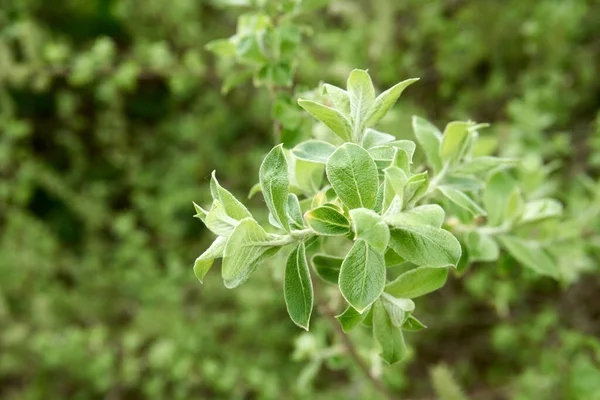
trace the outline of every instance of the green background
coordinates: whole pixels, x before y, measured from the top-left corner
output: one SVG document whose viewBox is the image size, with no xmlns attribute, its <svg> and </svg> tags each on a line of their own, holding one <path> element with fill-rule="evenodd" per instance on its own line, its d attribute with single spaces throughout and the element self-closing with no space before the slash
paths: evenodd
<svg viewBox="0 0 600 400">
<path fill-rule="evenodd" d="M 220 93 L 225 66 L 203 48 L 208 41 L 233 35 L 237 17 L 248 9 L 215 0 L 1 0 L 0 5 L 0 397 L 4 399 L 135 399 L 139 398 L 206 399 L 371 399 L 379 396 L 348 357 L 335 353 L 340 344 L 327 321 L 315 320 L 310 333 L 303 333 L 288 319 L 282 293 L 281 270 L 267 265 L 236 291 L 224 289 L 216 266 L 201 286 L 191 271 L 194 259 L 209 245 L 212 236 L 193 215 L 192 200 L 204 205 L 210 198 L 208 183 L 212 170 L 217 170 L 221 183 L 242 199 L 256 180 L 261 159 L 273 144 L 269 93 L 246 83 L 227 94 Z M 303 39 L 296 78 L 299 87 L 314 88 L 322 81 L 341 85 L 352 68 L 367 68 L 381 90 L 411 76 L 422 79 L 408 90 L 383 125 L 398 137 L 410 137 L 409 116 L 419 114 L 441 125 L 459 118 L 493 123 L 483 139 L 500 154 L 522 157 L 532 171 L 549 162 L 550 178 L 541 186 L 567 204 L 567 211 L 575 216 L 591 204 L 575 182 L 585 176 L 596 181 L 600 170 L 600 0 L 503 0 L 337 0 L 301 18 L 313 31 Z M 476 399 L 599 399 L 600 387 L 600 277 L 598 273 L 600 220 L 591 220 L 585 238 L 588 252 L 573 255 L 573 279 L 562 283 L 534 276 L 505 256 L 499 264 L 473 266 L 461 279 L 452 278 L 441 291 L 418 301 L 419 317 L 430 329 L 406 336 L 411 349 L 408 359 L 393 367 L 382 366 L 382 379 L 394 394 L 411 399 L 438 398 L 447 366 L 465 393 Z M 351 335 L 369 360 L 377 358 L 369 331 L 359 329 Z M 253 210 L 264 208 L 259 195 L 246 203 Z"/>
</svg>

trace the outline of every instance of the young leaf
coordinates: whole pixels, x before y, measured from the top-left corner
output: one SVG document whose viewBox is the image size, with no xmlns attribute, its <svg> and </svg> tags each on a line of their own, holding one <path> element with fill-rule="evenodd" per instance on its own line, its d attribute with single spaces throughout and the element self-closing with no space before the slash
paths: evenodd
<svg viewBox="0 0 600 400">
<path fill-rule="evenodd" d="M 290 193 L 288 196 L 287 209 L 288 207 L 288 215 L 291 221 L 297 229 L 302 229 L 304 226 L 304 221 L 302 215 L 301 207 L 298 198 L 295 194 Z"/>
<path fill-rule="evenodd" d="M 526 203 L 523 212 L 519 221 L 522 224 L 529 223 L 545 219 L 557 217 L 561 216 L 563 212 L 563 207 L 561 203 L 553 199 L 539 199 Z"/>
<path fill-rule="evenodd" d="M 514 180 L 508 176 L 505 172 L 499 171 L 490 176 L 485 187 L 482 198 L 484 206 L 487 211 L 488 215 L 487 221 L 490 226 L 496 226 L 500 225 L 505 221 L 507 206 L 515 185 Z"/>
<path fill-rule="evenodd" d="M 483 209 L 474 201 L 467 195 L 461 191 L 448 186 L 439 186 L 437 189 L 447 198 L 452 202 L 462 208 L 466 210 L 474 216 L 486 216 L 487 214 L 485 210 Z"/>
<path fill-rule="evenodd" d="M 346 217 L 334 208 L 325 205 L 309 211 L 310 212 L 305 213 L 304 217 L 309 226 L 319 235 L 332 236 L 343 236 L 348 234 L 351 230 L 350 223 Z"/>
<path fill-rule="evenodd" d="M 349 143 L 352 139 L 352 129 L 348 120 L 337 110 L 309 100 L 299 99 L 298 104 L 317 119 L 321 121 L 344 141 Z"/>
<path fill-rule="evenodd" d="M 227 288 L 234 288 L 245 282 L 260 263 L 267 258 L 275 254 L 280 248 L 276 241 L 274 236 L 267 234 L 261 226 L 254 219 L 248 218 L 240 221 L 231 234 L 224 249 L 222 273 L 224 283 Z"/>
<path fill-rule="evenodd" d="M 491 237 L 475 231 L 467 233 L 465 243 L 468 249 L 469 261 L 471 262 L 480 261 L 487 262 L 496 261 L 499 257 L 499 247 L 496 241 Z"/>
<path fill-rule="evenodd" d="M 326 167 L 327 176 L 333 188 L 342 202 L 350 209 L 359 208 L 367 208 L 371 209 L 374 207 L 379 184 L 378 179 L 377 167 L 373 159 L 366 150 L 356 144 L 346 143 L 338 148 L 331 156 L 328 161 Z"/>
<path fill-rule="evenodd" d="M 226 242 L 227 242 L 227 238 L 223 237 L 217 237 L 215 240 L 207 250 L 195 260 L 194 268 L 193 269 L 196 276 L 202 284 L 204 277 L 211 267 L 215 259 L 222 257 Z"/>
<path fill-rule="evenodd" d="M 243 204 L 238 200 L 228 191 L 222 187 L 220 185 L 216 178 L 215 170 L 213 171 L 210 185 L 210 189 L 213 199 L 219 201 L 223 206 L 227 214 L 232 218 L 239 221 L 245 218 L 252 218 L 251 214 Z"/>
<path fill-rule="evenodd" d="M 208 213 L 205 220 L 205 223 L 208 229 L 212 231 L 215 235 L 228 237 L 235 227 L 237 225 L 238 221 L 228 216 L 224 208 L 218 200 L 214 200 L 211 210 Z"/>
<path fill-rule="evenodd" d="M 445 284 L 448 274 L 448 268 L 443 268 L 421 267 L 404 272 L 393 281 L 387 284 L 385 288 L 385 292 L 390 294 L 395 297 L 407 298 L 410 299 L 422 296 L 437 290 Z"/>
<path fill-rule="evenodd" d="M 344 332 L 349 332 L 363 321 L 365 314 L 362 314 L 355 310 L 352 306 L 348 306 L 348 308 L 341 314 L 336 316 L 340 323 Z"/>
<path fill-rule="evenodd" d="M 380 94 L 375 100 L 371 110 L 366 118 L 365 127 L 371 127 L 378 123 L 387 113 L 395 103 L 406 87 L 419 80 L 419 78 L 413 78 L 402 81 Z"/>
<path fill-rule="evenodd" d="M 456 266 L 460 259 L 462 250 L 459 242 L 452 234 L 445 230 L 429 226 L 404 226 L 391 229 L 391 233 L 389 245 L 395 252 L 406 260 L 411 262 L 419 266 L 438 267 Z"/>
<path fill-rule="evenodd" d="M 499 236 L 498 238 L 503 247 L 520 263 L 540 274 L 557 278 L 558 274 L 557 266 L 553 259 L 540 247 L 538 243 L 529 241 L 513 236 Z"/>
<path fill-rule="evenodd" d="M 384 292 L 381 296 L 381 302 L 384 306 L 393 325 L 399 328 L 402 328 L 406 318 L 407 313 L 413 312 L 415 308 L 415 304 L 412 300 L 404 298 L 397 298 L 389 294 Z"/>
<path fill-rule="evenodd" d="M 315 163 L 326 164 L 328 159 L 335 150 L 335 146 L 325 141 L 313 140 L 308 140 L 297 145 L 292 151 L 295 157 L 299 159 Z"/>
<path fill-rule="evenodd" d="M 412 120 L 412 124 L 416 139 L 423 148 L 428 163 L 432 168 L 435 174 L 439 173 L 442 168 L 442 162 L 440 154 L 440 149 L 442 141 L 442 134 L 437 127 L 436 127 L 428 121 L 422 118 L 414 116 Z"/>
<path fill-rule="evenodd" d="M 327 83 L 323 85 L 323 91 L 326 92 L 329 97 L 337 110 L 346 115 L 350 115 L 350 101 L 349 97 L 348 92 L 336 86 Z"/>
<path fill-rule="evenodd" d="M 347 90 L 349 95 L 350 101 L 351 118 L 353 126 L 354 138 L 359 139 L 366 122 L 365 119 L 372 107 L 375 99 L 375 91 L 369 74 L 364 70 L 355 69 L 350 74 L 347 81 Z"/>
<path fill-rule="evenodd" d="M 408 180 L 407 174 L 401 169 L 395 166 L 390 166 L 384 170 L 384 178 L 383 209 L 386 217 L 389 215 L 394 215 L 402 210 L 404 205 L 404 192 L 406 184 Z"/>
<path fill-rule="evenodd" d="M 423 323 L 413 316 L 409 315 L 404 323 L 402 327 L 403 330 L 411 332 L 415 332 L 420 331 L 427 328 L 427 326 L 423 324 Z"/>
<path fill-rule="evenodd" d="M 374 147 L 381 146 L 387 144 L 396 140 L 395 136 L 386 133 L 380 132 L 370 128 L 368 128 L 365 132 L 362 143 L 363 147 L 367 149 L 370 149 Z"/>
<path fill-rule="evenodd" d="M 352 222 L 353 229 L 355 233 L 355 239 L 363 240 L 369 245 L 377 251 L 383 254 L 388 244 L 390 235 L 388 226 L 382 219 L 380 215 L 369 209 L 360 208 L 349 211 Z"/>
<path fill-rule="evenodd" d="M 518 161 L 514 159 L 494 157 L 490 156 L 483 156 L 481 157 L 476 157 L 469 161 L 462 164 L 456 166 L 453 172 L 460 174 L 484 174 L 489 172 L 494 169 L 502 166 L 509 167 L 516 165 Z"/>
<path fill-rule="evenodd" d="M 331 283 L 337 285 L 340 271 L 344 258 L 336 257 L 324 254 L 315 254 L 312 259 L 311 262 L 315 271 L 320 278 L 326 282 Z"/>
<path fill-rule="evenodd" d="M 384 306 L 380 300 L 374 304 L 373 311 L 373 328 L 374 336 L 380 344 L 382 351 L 379 355 L 389 364 L 393 364 L 401 360 L 404 356 L 406 350 L 402 330 L 394 325 Z"/>
<path fill-rule="evenodd" d="M 385 220 L 388 224 L 396 226 L 411 225 L 424 225 L 441 228 L 445 218 L 445 212 L 439 205 L 433 204 L 419 206 L 406 211 L 385 216 Z"/>
<path fill-rule="evenodd" d="M 422 173 L 414 175 L 408 179 L 405 186 L 404 193 L 404 200 L 407 207 L 411 207 L 426 193 L 429 186 L 429 180 L 427 171 L 422 172 Z"/>
<path fill-rule="evenodd" d="M 196 213 L 193 217 L 196 218 L 200 219 L 201 221 L 205 223 L 205 220 L 208 213 L 208 211 L 204 210 L 204 209 L 194 202 L 193 201 L 193 205 L 195 209 Z"/>
<path fill-rule="evenodd" d="M 441 159 L 444 164 L 456 162 L 461 155 L 469 134 L 468 129 L 471 124 L 466 122 L 454 121 L 456 122 L 450 122 L 446 127 L 443 134 L 440 152 Z"/>
<path fill-rule="evenodd" d="M 313 306 L 313 289 L 309 271 L 304 243 L 300 242 L 292 251 L 289 256 L 286 264 L 284 276 L 284 296 L 288 312 L 293 322 L 297 325 L 307 330 L 309 329 L 309 324 Z"/>
<path fill-rule="evenodd" d="M 363 240 L 357 240 L 343 261 L 340 272 L 339 281 L 340 290 L 346 301 L 361 313 L 377 299 L 383 291 L 385 285 L 386 269 L 383 255 L 372 248 Z"/>
<path fill-rule="evenodd" d="M 267 206 L 274 218 L 284 230 L 289 231 L 289 224 L 287 210 L 287 206 L 289 190 L 288 165 L 281 145 L 273 148 L 264 159 L 259 171 L 259 178 L 264 198 Z"/>
</svg>

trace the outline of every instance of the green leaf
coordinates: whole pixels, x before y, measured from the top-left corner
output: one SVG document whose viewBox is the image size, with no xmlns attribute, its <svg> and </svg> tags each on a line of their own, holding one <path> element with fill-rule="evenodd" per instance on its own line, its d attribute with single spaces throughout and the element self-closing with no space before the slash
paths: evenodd
<svg viewBox="0 0 600 400">
<path fill-rule="evenodd" d="M 505 221 L 507 206 L 515 185 L 514 180 L 508 176 L 505 172 L 499 171 L 489 177 L 483 193 L 483 201 L 484 207 L 487 211 L 488 215 L 487 221 L 489 226 L 496 226 L 500 225 Z"/>
<path fill-rule="evenodd" d="M 489 156 L 484 156 L 480 157 L 477 157 L 473 159 L 462 164 L 456 166 L 453 171 L 459 174 L 484 174 L 489 172 L 494 169 L 502 166 L 509 167 L 516 165 L 518 162 L 518 160 L 506 158 L 502 158 Z"/>
<path fill-rule="evenodd" d="M 385 292 L 390 294 L 395 297 L 407 298 L 410 299 L 419 297 L 437 290 L 444 286 L 448 276 L 448 268 L 421 267 L 404 272 L 393 281 L 387 284 L 385 288 Z"/>
<path fill-rule="evenodd" d="M 236 53 L 236 47 L 234 43 L 228 39 L 218 39 L 208 42 L 204 47 L 205 49 L 221 57 L 235 57 Z"/>
<path fill-rule="evenodd" d="M 371 127 L 378 123 L 387 113 L 396 102 L 404 90 L 413 83 L 419 80 L 419 78 L 413 78 L 402 81 L 380 94 L 375 100 L 370 112 L 366 118 L 365 127 Z"/>
<path fill-rule="evenodd" d="M 296 158 L 290 151 L 283 149 L 287 159 L 290 183 L 291 187 L 296 188 L 304 194 L 311 195 L 319 191 L 323 180 L 324 170 L 324 165 L 322 164 L 311 162 Z"/>
<path fill-rule="evenodd" d="M 394 158 L 398 150 L 392 146 L 388 145 L 382 145 L 384 146 L 379 146 L 369 149 L 369 153 L 375 161 L 376 165 L 377 165 L 378 169 L 383 169 L 389 166 Z"/>
<path fill-rule="evenodd" d="M 472 262 L 478 261 L 489 262 L 496 261 L 499 257 L 500 250 L 496 241 L 492 237 L 480 233 L 476 231 L 472 231 L 467 234 L 465 239 L 465 243 L 468 249 L 469 260 Z"/>
<path fill-rule="evenodd" d="M 469 133 L 468 129 L 471 124 L 472 123 L 456 121 L 454 122 L 450 122 L 446 127 L 443 134 L 440 153 L 443 164 L 452 163 L 458 160 L 467 141 Z"/>
<path fill-rule="evenodd" d="M 404 193 L 404 197 L 405 205 L 410 208 L 423 197 L 427 191 L 429 184 L 429 180 L 427 171 L 414 175 L 408 179 L 405 186 Z"/>
<path fill-rule="evenodd" d="M 405 263 L 407 261 L 401 257 L 394 251 L 390 248 L 388 248 L 385 253 L 384 256 L 385 261 L 387 269 L 388 268 L 398 266 Z"/>
<path fill-rule="evenodd" d="M 320 278 L 326 282 L 331 283 L 337 285 L 340 271 L 344 259 L 339 257 L 330 256 L 325 254 L 315 254 L 312 259 L 311 262 L 315 271 Z"/>
<path fill-rule="evenodd" d="M 237 225 L 238 221 L 228 216 L 224 208 L 218 200 L 214 200 L 211 210 L 207 214 L 205 221 L 206 227 L 217 236 L 223 236 L 227 237 L 232 232 L 236 225 Z"/>
<path fill-rule="evenodd" d="M 408 177 L 403 170 L 395 166 L 390 166 L 384 170 L 384 183 L 383 206 L 383 210 L 385 213 L 385 217 L 392 216 L 401 211 L 404 206 L 404 192 Z"/>
<path fill-rule="evenodd" d="M 417 332 L 427 328 L 427 326 L 423 324 L 423 323 L 413 316 L 409 315 L 404 323 L 402 327 L 403 330 L 411 332 Z"/>
<path fill-rule="evenodd" d="M 506 206 L 504 216 L 506 222 L 511 223 L 518 219 L 523 214 L 525 207 L 525 202 L 522 195 L 521 191 L 518 187 L 514 187 L 511 193 L 506 202 Z"/>
<path fill-rule="evenodd" d="M 390 215 L 385 217 L 385 221 L 391 225 L 397 226 L 412 225 L 424 225 L 441 228 L 445 218 L 445 212 L 439 205 L 433 204 L 419 206 L 406 211 Z"/>
<path fill-rule="evenodd" d="M 231 234 L 228 240 L 224 250 L 222 273 L 224 284 L 227 288 L 234 288 L 245 282 L 260 263 L 277 252 L 280 247 L 274 235 L 267 234 L 261 226 L 254 219 L 249 218 L 241 220 Z"/>
<path fill-rule="evenodd" d="M 381 302 L 386 310 L 388 314 L 393 325 L 401 329 L 406 319 L 407 314 L 413 312 L 415 308 L 415 304 L 412 300 L 404 298 L 397 298 L 389 294 L 384 292 L 381 296 Z"/>
<path fill-rule="evenodd" d="M 350 112 L 353 127 L 354 137 L 356 139 L 362 139 L 360 136 L 365 125 L 365 119 L 371 108 L 375 99 L 375 91 L 369 74 L 364 70 L 355 69 L 351 72 L 347 81 L 347 89 L 350 100 Z"/>
<path fill-rule="evenodd" d="M 284 230 L 289 231 L 289 224 L 287 210 L 287 206 L 289 190 L 288 164 L 281 144 L 272 149 L 264 159 L 259 171 L 259 178 L 264 198 L 267 206 L 276 221 Z"/>
<path fill-rule="evenodd" d="M 299 159 L 315 163 L 326 164 L 328 159 L 335 150 L 335 146 L 325 141 L 313 140 L 308 140 L 297 145 L 292 151 L 295 157 Z"/>
<path fill-rule="evenodd" d="M 383 291 L 385 285 L 386 271 L 385 262 L 382 254 L 373 249 L 364 240 L 357 240 L 343 261 L 340 272 L 339 281 L 340 290 L 346 301 L 361 313 L 377 299 Z"/>
<path fill-rule="evenodd" d="M 561 203 L 553 199 L 539 199 L 526 203 L 523 212 L 519 221 L 521 224 L 534 222 L 550 218 L 560 217 L 563 212 L 563 207 Z"/>
<path fill-rule="evenodd" d="M 355 310 L 352 306 L 348 306 L 348 308 L 341 314 L 336 316 L 340 323 L 344 332 L 349 332 L 357 326 L 364 320 L 365 314 L 362 314 Z"/>
<path fill-rule="evenodd" d="M 350 99 L 347 91 L 335 86 L 327 83 L 323 85 L 323 91 L 326 92 L 329 97 L 337 110 L 346 115 L 350 115 Z"/>
<path fill-rule="evenodd" d="M 193 201 L 193 205 L 195 209 L 196 213 L 193 217 L 196 218 L 200 219 L 203 222 L 205 222 L 206 217 L 208 213 L 208 211 L 204 210 L 204 209 L 194 202 Z"/>
<path fill-rule="evenodd" d="M 366 150 L 356 144 L 346 143 L 338 148 L 331 156 L 328 161 L 326 167 L 326 172 L 330 183 L 340 199 L 349 209 L 360 208 L 362 207 L 372 209 L 375 204 L 379 184 L 378 179 L 377 167 L 373 159 Z"/>
<path fill-rule="evenodd" d="M 232 218 L 239 221 L 245 218 L 252 218 L 251 214 L 243 204 L 238 200 L 228 191 L 222 187 L 220 185 L 216 178 L 215 170 L 213 171 L 210 186 L 211 193 L 214 200 L 218 200 L 223 206 L 227 214 Z"/>
<path fill-rule="evenodd" d="M 201 255 L 195 260 L 194 268 L 193 269 L 196 276 L 199 280 L 202 283 L 205 276 L 211 267 L 215 259 L 223 257 L 223 253 L 228 238 L 222 237 L 217 237 L 210 247 Z"/>
<path fill-rule="evenodd" d="M 251 188 L 248 194 L 248 199 L 252 199 L 256 194 L 262 191 L 260 184 L 261 183 L 255 183 Z"/>
<path fill-rule="evenodd" d="M 284 276 L 284 296 L 288 312 L 293 322 L 308 331 L 313 305 L 313 289 L 309 271 L 304 243 L 301 242 L 293 249 L 288 258 L 286 265 Z"/>
<path fill-rule="evenodd" d="M 460 259 L 462 250 L 459 242 L 452 234 L 445 230 L 439 228 L 428 226 L 404 226 L 391 229 L 391 233 L 389 246 L 399 255 L 405 259 L 419 266 L 438 267 L 456 266 Z"/>
<path fill-rule="evenodd" d="M 440 151 L 442 140 L 442 134 L 437 127 L 436 127 L 428 121 L 422 118 L 414 116 L 412 120 L 413 129 L 417 140 L 424 150 L 427 161 L 432 168 L 435 174 L 439 173 L 442 168 L 442 160 L 440 155 Z"/>
<path fill-rule="evenodd" d="M 402 330 L 394 325 L 384 306 L 380 300 L 374 304 L 373 313 L 373 330 L 375 338 L 379 343 L 382 349 L 380 356 L 390 365 L 399 361 L 404 357 L 406 350 Z"/>
<path fill-rule="evenodd" d="M 352 222 L 353 229 L 355 233 L 355 239 L 363 240 L 369 245 L 377 251 L 383 254 L 388 245 L 390 234 L 388 226 L 382 219 L 380 215 L 369 209 L 360 208 L 349 211 Z"/>
<path fill-rule="evenodd" d="M 452 202 L 458 206 L 466 210 L 474 216 L 485 216 L 487 215 L 486 211 L 482 208 L 474 201 L 467 195 L 463 192 L 454 188 L 445 186 L 439 186 L 437 189 L 447 198 Z"/>
<path fill-rule="evenodd" d="M 288 215 L 291 221 L 298 230 L 304 228 L 304 221 L 302 215 L 300 203 L 297 196 L 294 194 L 288 194 L 288 201 L 287 205 L 288 209 Z"/>
<path fill-rule="evenodd" d="M 298 104 L 317 119 L 322 122 L 343 140 L 346 142 L 350 142 L 352 137 L 352 129 L 349 122 L 341 113 L 334 109 L 309 100 L 299 99 Z"/>
<path fill-rule="evenodd" d="M 554 261 L 542 247 L 536 242 L 529 241 L 513 236 L 499 236 L 498 238 L 503 247 L 520 263 L 525 266 L 542 275 L 552 276 L 556 278 L 558 275 L 558 267 Z"/>
<path fill-rule="evenodd" d="M 326 206 L 325 205 L 306 212 L 304 217 L 309 226 L 319 235 L 332 236 L 344 236 L 351 232 L 350 223 L 346 217 L 338 211 L 332 207 Z"/>
<path fill-rule="evenodd" d="M 365 132 L 362 142 L 362 146 L 367 149 L 370 149 L 374 147 L 381 146 L 387 144 L 396 140 L 395 136 L 386 133 L 380 132 L 370 128 L 368 128 Z"/>
</svg>

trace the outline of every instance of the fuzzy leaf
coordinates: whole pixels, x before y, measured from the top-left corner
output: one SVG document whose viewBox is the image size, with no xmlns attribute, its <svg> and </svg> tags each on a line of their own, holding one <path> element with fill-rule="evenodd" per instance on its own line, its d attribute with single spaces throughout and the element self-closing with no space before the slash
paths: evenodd
<svg viewBox="0 0 600 400">
<path fill-rule="evenodd" d="M 309 226 L 319 235 L 332 236 L 344 236 L 351 232 L 350 223 L 346 217 L 334 208 L 325 205 L 306 212 L 304 217 Z"/>
<path fill-rule="evenodd" d="M 491 226 L 496 226 L 500 225 L 505 221 L 507 206 L 515 185 L 514 180 L 508 176 L 505 172 L 501 171 L 490 176 L 484 189 L 482 200 L 485 208 L 488 214 L 488 224 Z"/>
<path fill-rule="evenodd" d="M 329 97 L 337 110 L 346 115 L 350 115 L 350 100 L 348 92 L 336 86 L 329 84 L 323 84 L 323 91 L 326 92 Z"/>
<path fill-rule="evenodd" d="M 539 199 L 526 203 L 519 222 L 523 224 L 538 221 L 545 219 L 559 217 L 563 214 L 563 207 L 561 203 L 553 199 Z"/>
<path fill-rule="evenodd" d="M 370 128 L 368 128 L 365 132 L 362 143 L 363 147 L 367 149 L 371 149 L 371 148 L 387 144 L 396 140 L 395 136 L 386 133 L 380 132 Z"/>
<path fill-rule="evenodd" d="M 442 160 L 440 154 L 440 149 L 442 141 L 442 134 L 439 129 L 428 121 L 422 118 L 414 116 L 412 120 L 412 124 L 416 139 L 423 149 L 428 163 L 436 174 L 439 173 L 442 168 Z"/>
<path fill-rule="evenodd" d="M 486 211 L 482 208 L 474 201 L 467 195 L 463 192 L 454 188 L 445 186 L 439 186 L 437 189 L 447 198 L 452 202 L 462 208 L 466 210 L 474 216 L 485 216 L 487 215 Z"/>
<path fill-rule="evenodd" d="M 474 158 L 469 161 L 459 165 L 454 169 L 454 172 L 460 174 L 484 174 L 489 172 L 494 169 L 499 167 L 504 166 L 508 167 L 516 165 L 518 161 L 514 159 L 494 157 L 490 156 L 482 156 Z"/>
<path fill-rule="evenodd" d="M 340 272 L 339 281 L 340 290 L 346 301 L 361 313 L 375 301 L 383 291 L 385 285 L 386 271 L 384 256 L 372 248 L 364 240 L 357 240 L 343 261 Z"/>
<path fill-rule="evenodd" d="M 385 217 L 386 222 L 393 226 L 414 225 L 424 225 L 441 228 L 445 218 L 445 212 L 439 205 L 433 204 L 426 205 L 422 205 L 403 212 L 393 214 Z"/>
<path fill-rule="evenodd" d="M 225 209 L 222 205 L 218 200 L 214 200 L 211 209 L 206 216 L 205 223 L 208 229 L 216 235 L 228 237 L 235 227 L 237 225 L 238 221 L 228 216 Z"/>
<path fill-rule="evenodd" d="M 354 138 L 359 138 L 365 125 L 367 115 L 370 111 L 373 105 L 375 98 L 375 91 L 369 74 L 364 70 L 355 69 L 351 72 L 347 81 L 347 89 L 350 100 L 350 112 L 353 128 Z"/>
<path fill-rule="evenodd" d="M 393 364 L 399 361 L 404 357 L 406 350 L 402 330 L 394 325 L 387 311 L 381 301 L 379 301 L 374 304 L 373 311 L 373 330 L 375 338 L 379 343 L 382 349 L 380 356 L 389 364 Z"/>
<path fill-rule="evenodd" d="M 404 323 L 402 327 L 403 330 L 411 332 L 417 332 L 427 328 L 427 326 L 423 324 L 423 323 L 413 316 L 409 315 Z"/>
<path fill-rule="evenodd" d="M 276 237 L 266 233 L 262 227 L 253 219 L 248 218 L 239 222 L 231 234 L 224 249 L 222 273 L 224 283 L 227 288 L 234 288 L 245 282 L 263 260 L 275 254 L 280 248 L 275 241 Z"/>
<path fill-rule="evenodd" d="M 365 127 L 371 127 L 378 123 L 387 113 L 407 87 L 413 83 L 419 80 L 419 78 L 413 78 L 402 81 L 380 94 L 375 100 L 371 110 L 366 118 Z"/>
<path fill-rule="evenodd" d="M 208 211 L 204 210 L 204 209 L 194 202 L 193 201 L 193 205 L 195 209 L 196 213 L 193 217 L 196 218 L 200 219 L 201 221 L 205 223 L 206 217 L 208 213 Z"/>
<path fill-rule="evenodd" d="M 300 203 L 297 196 L 291 193 L 288 196 L 288 200 L 287 205 L 288 213 L 291 223 L 293 223 L 297 229 L 302 229 L 304 226 L 304 221 L 302 215 Z"/>
<path fill-rule="evenodd" d="M 284 278 L 284 296 L 288 312 L 293 322 L 308 331 L 313 307 L 313 289 L 306 257 L 305 245 L 301 242 L 293 249 L 288 258 L 285 269 Z"/>
<path fill-rule="evenodd" d="M 388 245 L 390 234 L 388 226 L 382 219 L 380 215 L 369 209 L 360 208 L 349 211 L 352 222 L 353 229 L 355 233 L 355 239 L 363 240 L 377 251 L 383 254 Z"/>
<path fill-rule="evenodd" d="M 352 137 L 352 129 L 348 120 L 337 110 L 309 100 L 299 99 L 298 104 L 317 119 L 322 122 L 336 134 L 345 142 L 350 142 Z"/>
<path fill-rule="evenodd" d="M 557 278 L 558 274 L 557 265 L 544 249 L 536 242 L 529 241 L 513 236 L 500 236 L 498 238 L 503 247 L 520 263 L 540 274 Z"/>
<path fill-rule="evenodd" d="M 438 267 L 456 266 L 460 259 L 462 250 L 459 241 L 449 232 L 442 229 L 429 226 L 405 226 L 391 229 L 391 233 L 389 246 L 399 255 L 405 259 L 419 266 Z"/>
<path fill-rule="evenodd" d="M 325 141 L 313 140 L 308 140 L 297 145 L 292 151 L 295 157 L 299 159 L 315 163 L 326 164 L 328 159 L 335 150 L 335 146 Z"/>
<path fill-rule="evenodd" d="M 450 122 L 446 127 L 443 134 L 441 147 L 440 150 L 440 156 L 444 164 L 452 163 L 458 160 L 462 153 L 462 151 L 468 138 L 469 133 L 468 129 L 471 124 L 466 122 L 454 121 L 456 122 Z"/>
<path fill-rule="evenodd" d="M 264 198 L 267 206 L 274 218 L 284 230 L 289 231 L 289 224 L 287 211 L 287 207 L 289 188 L 288 165 L 283 151 L 282 144 L 273 148 L 264 159 L 259 171 L 259 178 Z"/>
<path fill-rule="evenodd" d="M 467 233 L 465 243 L 468 250 L 469 261 L 473 262 L 478 261 L 489 262 L 496 261 L 499 257 L 500 250 L 496 241 L 491 237 L 487 235 L 484 235 L 476 231 Z"/>
<path fill-rule="evenodd" d="M 205 276 L 211 267 L 215 259 L 223 257 L 223 253 L 228 238 L 222 237 L 217 237 L 215 240 L 207 250 L 195 260 L 194 268 L 193 269 L 196 276 L 199 280 L 202 283 Z"/>
<path fill-rule="evenodd" d="M 348 308 L 341 314 L 336 316 L 340 323 L 344 332 L 349 332 L 363 321 L 365 314 L 362 314 L 355 310 L 352 306 L 348 306 Z"/>
<path fill-rule="evenodd" d="M 427 171 L 414 175 L 408 179 L 405 186 L 404 193 L 404 199 L 406 207 L 411 207 L 426 193 L 429 186 L 429 180 Z"/>
<path fill-rule="evenodd" d="M 340 271 L 344 258 L 336 257 L 324 254 L 315 254 L 312 259 L 311 262 L 315 271 L 320 278 L 326 282 L 331 283 L 337 285 Z"/>
<path fill-rule="evenodd" d="M 251 214 L 243 204 L 238 200 L 228 191 L 222 187 L 220 185 L 216 178 L 215 172 L 213 171 L 210 185 L 210 189 L 213 199 L 219 201 L 223 206 L 227 214 L 232 218 L 239 221 L 245 218 L 252 218 Z"/>
<path fill-rule="evenodd" d="M 372 209 L 375 204 L 378 188 L 378 178 L 377 167 L 373 159 L 366 150 L 356 144 L 346 143 L 338 148 L 331 156 L 328 161 L 326 167 L 327 176 L 333 188 L 342 202 L 350 209 L 359 208 L 367 208 Z"/>
<path fill-rule="evenodd" d="M 410 299 L 422 296 L 437 290 L 445 284 L 448 274 L 448 268 L 420 267 L 404 272 L 393 281 L 387 284 L 385 288 L 385 292 L 390 294 L 395 297 L 407 298 Z"/>
</svg>

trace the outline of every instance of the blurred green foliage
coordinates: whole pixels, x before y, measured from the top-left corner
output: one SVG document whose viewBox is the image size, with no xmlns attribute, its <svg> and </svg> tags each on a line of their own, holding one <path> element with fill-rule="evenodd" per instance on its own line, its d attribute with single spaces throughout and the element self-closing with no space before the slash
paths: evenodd
<svg viewBox="0 0 600 400">
<path fill-rule="evenodd" d="M 261 158 L 272 145 L 271 94 L 246 83 L 222 96 L 222 78 L 238 66 L 217 62 L 203 47 L 210 41 L 231 36 L 247 1 L 140 0 L 5 0 L 0 3 L 0 395 L 4 398 L 174 398 L 249 399 L 302 398 L 321 399 L 376 398 L 377 394 L 343 350 L 337 336 L 324 320 L 302 334 L 287 318 L 281 291 L 281 271 L 264 268 L 235 292 L 224 289 L 213 270 L 201 288 L 191 270 L 193 260 L 208 244 L 210 236 L 194 218 L 190 200 L 209 201 L 207 186 L 211 171 L 218 168 L 222 183 L 240 196 L 254 184 Z M 316 88 L 320 79 L 340 85 L 352 68 L 368 68 L 380 89 L 407 77 L 421 76 L 420 83 L 382 124 L 410 136 L 410 115 L 419 114 L 439 123 L 459 117 L 494 123 L 482 137 L 486 151 L 525 159 L 518 176 L 535 195 L 559 196 L 569 214 L 566 219 L 545 227 L 551 234 L 577 228 L 564 246 L 553 242 L 554 254 L 574 264 L 563 284 L 527 272 L 506 255 L 499 264 L 478 264 L 419 304 L 427 332 L 410 337 L 410 355 L 400 365 L 389 368 L 378 365 L 376 350 L 363 354 L 393 393 L 414 398 L 443 395 L 456 389 L 473 398 L 597 399 L 600 392 L 600 316 L 598 263 L 600 259 L 600 77 L 600 3 L 596 0 L 485 1 L 457 0 L 336 0 L 327 5 L 320 1 L 298 21 L 309 26 L 299 50 L 294 82 L 300 88 Z M 351 339 L 372 348 L 370 333 L 356 330 Z M 440 362 L 445 369 L 429 370 Z"/>
</svg>

